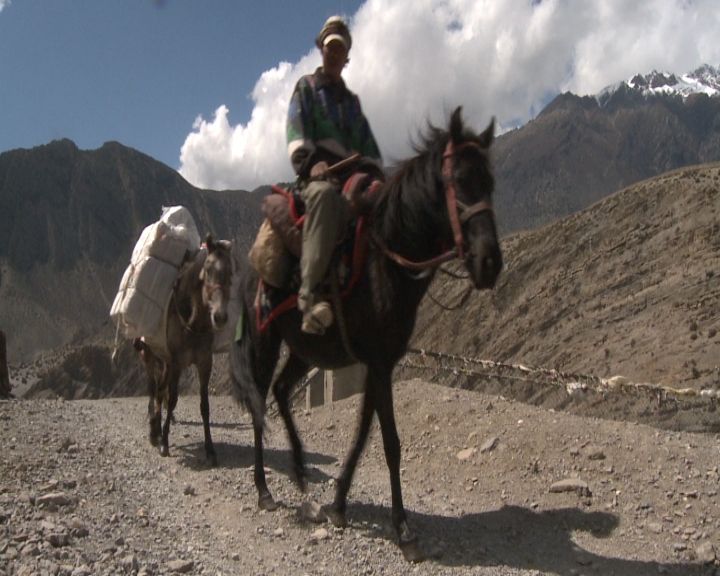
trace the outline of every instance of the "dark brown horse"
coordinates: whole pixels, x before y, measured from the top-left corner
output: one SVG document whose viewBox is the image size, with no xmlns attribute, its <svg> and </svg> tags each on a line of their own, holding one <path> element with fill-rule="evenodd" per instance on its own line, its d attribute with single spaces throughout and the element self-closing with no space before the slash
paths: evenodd
<svg viewBox="0 0 720 576">
<path fill-rule="evenodd" d="M 464 126 L 459 108 L 452 114 L 448 131 L 431 127 L 416 148 L 417 155 L 401 164 L 393 176 L 374 193 L 370 216 L 370 235 L 362 275 L 336 312 L 336 321 L 322 337 L 301 332 L 301 316 L 295 307 L 280 315 L 260 333 L 253 308 L 259 279 L 255 273 L 244 265 L 240 296 L 244 319 L 241 338 L 231 349 L 231 377 L 236 397 L 245 403 L 252 415 L 255 434 L 255 480 L 261 508 L 270 509 L 277 507 L 266 485 L 263 465 L 262 436 L 265 402 L 283 338 L 291 350 L 288 359 L 274 384 L 274 394 L 292 446 L 296 481 L 304 489 L 306 472 L 302 447 L 288 407 L 289 392 L 312 365 L 332 370 L 359 361 L 367 365 L 367 377 L 356 439 L 339 478 L 334 501 L 326 510 L 335 526 L 346 525 L 346 499 L 358 460 L 363 450 L 374 414 L 378 415 L 392 490 L 392 521 L 405 557 L 414 562 L 423 558 L 416 537 L 409 526 L 403 504 L 400 479 L 400 445 L 395 422 L 391 385 L 393 367 L 405 354 L 415 323 L 417 309 L 440 262 L 455 256 L 463 260 L 475 289 L 492 289 L 501 270 L 502 262 L 491 201 L 494 182 L 490 166 L 489 150 L 493 137 L 494 123 L 479 135 Z M 339 329 L 346 326 L 345 337 Z"/>
<path fill-rule="evenodd" d="M 167 314 L 166 347 L 159 347 L 152 342 L 136 341 L 136 345 L 141 349 L 148 378 L 150 430 L 148 435 L 153 446 L 160 446 L 160 455 L 169 456 L 169 429 L 178 398 L 178 382 L 183 370 L 192 365 L 196 366 L 200 383 L 200 408 L 203 421 L 206 457 L 209 463 L 217 466 L 217 459 L 210 433 L 208 387 L 212 369 L 214 333 L 224 328 L 228 320 L 228 303 L 233 271 L 231 243 L 225 240 L 215 242 L 208 234 L 205 249 L 193 255 L 188 254 L 180 269 L 173 288 Z M 164 404 L 166 408 L 165 422 L 162 426 L 162 408 Z"/>
</svg>

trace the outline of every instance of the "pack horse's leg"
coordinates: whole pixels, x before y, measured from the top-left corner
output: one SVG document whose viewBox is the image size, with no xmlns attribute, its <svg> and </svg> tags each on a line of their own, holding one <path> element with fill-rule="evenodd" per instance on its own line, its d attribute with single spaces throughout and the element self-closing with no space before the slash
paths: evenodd
<svg viewBox="0 0 720 576">
<path fill-rule="evenodd" d="M 209 382 L 212 370 L 212 350 L 208 350 L 206 354 L 201 355 L 196 364 L 200 385 L 200 409 L 203 423 L 204 435 L 204 443 L 207 462 L 212 466 L 217 466 L 217 457 L 211 437 L 210 424 L 209 398 L 208 393 Z"/>
</svg>

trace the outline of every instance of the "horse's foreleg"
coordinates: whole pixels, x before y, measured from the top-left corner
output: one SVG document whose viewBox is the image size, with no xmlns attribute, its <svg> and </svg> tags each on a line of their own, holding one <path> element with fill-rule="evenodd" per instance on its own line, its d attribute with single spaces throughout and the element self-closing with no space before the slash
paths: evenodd
<svg viewBox="0 0 720 576">
<path fill-rule="evenodd" d="M 208 350 L 205 356 L 196 363 L 200 385 L 200 409 L 203 422 L 205 450 L 207 461 L 212 466 L 217 466 L 217 458 L 211 436 L 210 425 L 208 387 L 212 369 L 212 351 Z"/>
<path fill-rule="evenodd" d="M 413 562 L 423 561 L 423 556 L 418 545 L 417 537 L 409 527 L 403 503 L 400 476 L 400 443 L 394 416 L 391 382 L 391 374 L 385 376 L 375 381 L 376 385 L 374 389 L 376 400 L 376 409 L 381 429 L 386 460 L 390 475 L 392 502 L 392 521 L 398 537 L 400 547 L 406 560 Z"/>
<path fill-rule="evenodd" d="M 167 369 L 166 378 L 165 378 L 167 394 L 167 411 L 164 425 L 162 431 L 162 443 L 160 449 L 161 456 L 169 456 L 169 432 L 171 421 L 173 418 L 173 413 L 178 401 L 178 384 L 180 372 L 176 366 L 172 366 Z"/>
<path fill-rule="evenodd" d="M 343 527 L 347 525 L 346 516 L 346 503 L 354 472 L 367 440 L 375 409 L 374 396 L 369 390 L 366 382 L 366 389 L 363 395 L 363 403 L 360 416 L 360 421 L 356 437 L 352 448 L 338 481 L 334 501 L 326 511 L 333 525 L 337 527 Z"/>
<path fill-rule="evenodd" d="M 263 434 L 265 410 L 265 404 L 273 376 L 278 360 L 282 341 L 279 333 L 273 325 L 267 331 L 265 336 L 261 338 L 256 335 L 255 346 L 251 356 L 245 358 L 253 372 L 256 389 L 263 401 L 262 411 L 251 410 L 255 441 L 255 458 L 254 479 L 258 495 L 258 507 L 262 510 L 272 511 L 278 508 L 278 504 L 274 500 L 267 486 L 264 468 L 263 443 Z M 250 334 L 246 334 L 242 344 L 247 347 L 250 343 Z M 250 323 L 249 317 L 245 324 Z"/>
<path fill-rule="evenodd" d="M 255 456 L 254 473 L 254 480 L 258 494 L 258 508 L 265 510 L 273 510 L 278 507 L 268 490 L 264 469 L 263 444 L 263 429 L 266 409 L 265 405 L 272 378 L 279 356 L 282 339 L 276 327 L 272 325 L 267 328 L 264 335 L 260 335 L 253 328 L 255 320 L 253 302 L 255 291 L 251 289 L 244 294 L 242 331 L 240 341 L 233 343 L 230 353 L 230 373 L 233 391 L 237 399 L 243 402 L 251 415 L 254 433 L 254 452 Z"/>
<path fill-rule="evenodd" d="M 151 397 L 149 404 L 149 413 L 150 417 L 149 422 L 149 439 L 152 446 L 157 447 L 160 445 L 162 436 L 162 399 L 158 399 L 155 397 Z"/>
<path fill-rule="evenodd" d="M 295 355 L 291 353 L 277 380 L 273 389 L 279 412 L 284 422 L 293 453 L 294 473 L 294 479 L 301 491 L 305 492 L 307 488 L 306 472 L 303 447 L 293 420 L 288 401 L 290 393 L 295 385 L 309 370 L 309 365 Z"/>
<path fill-rule="evenodd" d="M 273 498 L 267 486 L 264 468 L 263 445 L 263 426 L 253 419 L 255 446 L 254 482 L 258 493 L 258 506 L 260 510 L 272 511 L 277 509 L 278 505 Z"/>
</svg>

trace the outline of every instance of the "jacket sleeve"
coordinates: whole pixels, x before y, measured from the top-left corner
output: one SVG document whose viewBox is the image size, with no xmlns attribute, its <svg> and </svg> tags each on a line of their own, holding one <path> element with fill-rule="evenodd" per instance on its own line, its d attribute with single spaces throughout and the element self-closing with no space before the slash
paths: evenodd
<svg viewBox="0 0 720 576">
<path fill-rule="evenodd" d="M 360 145 L 360 149 L 359 151 L 363 157 L 375 160 L 378 166 L 382 167 L 382 160 L 380 151 L 368 121 L 361 109 L 359 98 L 355 95 L 357 107 L 360 111 L 361 122 L 359 127 Z"/>
<path fill-rule="evenodd" d="M 312 108 L 315 102 L 307 81 L 303 76 L 296 85 L 289 104 L 286 125 L 286 136 L 289 156 L 295 174 L 303 178 L 308 177 L 311 166 L 311 161 L 316 149 L 314 142 L 314 138 L 312 118 Z"/>
</svg>

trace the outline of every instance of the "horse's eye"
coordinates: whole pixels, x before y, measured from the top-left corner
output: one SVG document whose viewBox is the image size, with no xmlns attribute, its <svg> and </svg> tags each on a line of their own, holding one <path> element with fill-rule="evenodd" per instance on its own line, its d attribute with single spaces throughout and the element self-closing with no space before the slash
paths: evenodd
<svg viewBox="0 0 720 576">
<path fill-rule="evenodd" d="M 471 170 L 463 167 L 459 167 L 455 173 L 455 179 L 457 183 L 460 187 L 464 189 L 468 189 L 472 187 L 473 183 L 473 175 Z"/>
</svg>

